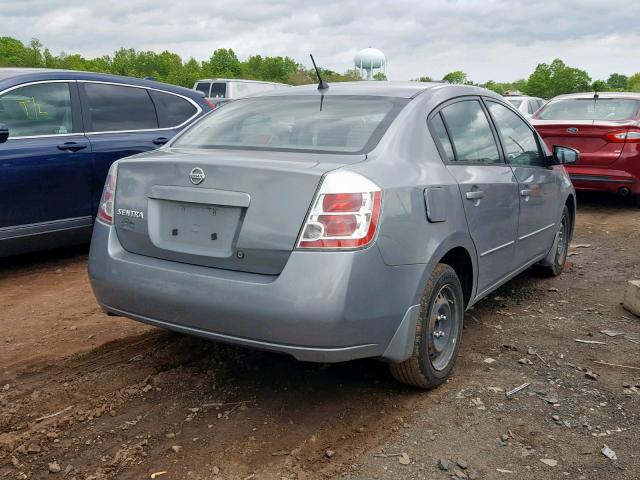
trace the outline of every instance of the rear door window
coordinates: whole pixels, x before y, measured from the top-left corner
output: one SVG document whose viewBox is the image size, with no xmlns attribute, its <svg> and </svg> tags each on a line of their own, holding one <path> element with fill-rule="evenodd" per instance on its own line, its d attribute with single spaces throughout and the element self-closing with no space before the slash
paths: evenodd
<svg viewBox="0 0 640 480">
<path fill-rule="evenodd" d="M 483 164 L 501 164 L 502 162 L 490 124 L 482 107 L 478 100 L 465 100 L 443 107 L 440 113 L 442 116 L 453 145 L 456 162 Z"/>
<path fill-rule="evenodd" d="M 153 90 L 149 90 L 158 113 L 159 126 L 162 128 L 168 128 L 177 126 L 182 124 L 198 113 L 197 109 L 190 101 L 185 98 L 180 96 Z"/>
<path fill-rule="evenodd" d="M 502 140 L 507 162 L 514 165 L 527 166 L 538 166 L 543 167 L 547 166 L 547 160 L 543 155 L 537 142 L 536 135 L 526 122 L 508 108 L 502 105 L 491 101 L 487 101 L 488 108 L 496 126 L 500 133 Z"/>
<path fill-rule="evenodd" d="M 73 133 L 72 120 L 72 107 L 69 83 L 57 82 L 29 85 L 11 90 L 0 97 L 0 123 L 6 124 L 9 128 L 10 137 L 52 135 Z"/>
<path fill-rule="evenodd" d="M 126 131 L 152 129 L 158 128 L 158 121 L 155 108 L 147 89 L 117 85 L 94 83 L 84 83 L 86 95 L 86 109 L 88 113 L 88 132 Z"/>
</svg>

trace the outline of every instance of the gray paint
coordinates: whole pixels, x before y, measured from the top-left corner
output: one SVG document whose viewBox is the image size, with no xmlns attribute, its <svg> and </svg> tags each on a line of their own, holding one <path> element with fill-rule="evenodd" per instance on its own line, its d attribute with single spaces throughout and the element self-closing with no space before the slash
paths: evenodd
<svg viewBox="0 0 640 480">
<path fill-rule="evenodd" d="M 397 362 L 409 357 L 422 290 L 435 265 L 453 248 L 465 248 L 471 259 L 473 284 L 468 307 L 532 264 L 549 257 L 565 201 L 575 194 L 563 166 L 512 168 L 507 165 L 448 165 L 443 161 L 427 127 L 427 117 L 443 103 L 460 96 L 485 96 L 505 105 L 500 96 L 476 87 L 439 84 L 367 82 L 332 85 L 325 95 L 375 95 L 411 98 L 377 145 L 368 155 L 330 155 L 307 153 L 209 150 L 203 151 L 166 148 L 120 161 L 115 207 L 144 211 L 145 219 L 115 219 L 115 228 L 98 222 L 94 230 L 88 270 L 96 297 L 105 310 L 164 327 L 221 341 L 288 353 L 305 361 L 338 361 L 363 357 L 376 357 Z M 382 212 L 374 244 L 363 250 L 334 252 L 297 251 L 294 245 L 323 175 L 335 169 L 351 170 L 367 177 L 383 188 Z M 203 195 L 215 195 L 217 204 L 236 212 L 229 225 L 237 228 L 223 250 L 191 248 L 187 240 L 180 249 L 165 247 L 149 235 L 148 209 L 164 197 L 188 203 L 201 201 Z M 273 92 L 270 96 L 308 95 L 318 91 L 309 85 Z M 206 180 L 196 188 L 188 182 L 189 171 L 197 165 L 206 171 Z M 521 190 L 538 189 L 536 196 L 522 197 Z M 481 198 L 467 198 L 467 192 L 483 191 Z"/>
</svg>

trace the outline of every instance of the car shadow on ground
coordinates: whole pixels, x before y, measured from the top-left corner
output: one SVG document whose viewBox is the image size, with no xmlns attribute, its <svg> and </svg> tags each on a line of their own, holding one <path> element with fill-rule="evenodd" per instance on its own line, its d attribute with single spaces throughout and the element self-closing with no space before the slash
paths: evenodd
<svg viewBox="0 0 640 480">
<path fill-rule="evenodd" d="M 640 211 L 636 203 L 636 199 L 631 196 L 624 197 L 619 195 L 599 192 L 577 192 L 577 201 L 578 213 L 581 209 L 590 210 L 596 210 L 600 211 L 605 210 L 613 210 L 624 211 L 636 209 Z"/>
<path fill-rule="evenodd" d="M 17 271 L 23 270 L 42 269 L 52 268 L 56 266 L 61 266 L 76 261 L 80 258 L 87 255 L 89 250 L 89 244 L 82 244 L 73 246 L 53 249 L 0 258 L 0 276 Z"/>
</svg>

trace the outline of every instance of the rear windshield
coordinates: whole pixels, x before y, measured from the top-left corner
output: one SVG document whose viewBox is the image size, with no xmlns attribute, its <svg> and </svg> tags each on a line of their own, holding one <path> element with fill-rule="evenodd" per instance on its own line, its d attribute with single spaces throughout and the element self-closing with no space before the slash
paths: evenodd
<svg viewBox="0 0 640 480">
<path fill-rule="evenodd" d="M 357 96 L 333 96 L 307 95 L 297 96 L 257 97 L 238 100 L 230 103 L 201 120 L 177 139 L 173 147 L 205 148 L 309 151 L 333 153 L 366 153 L 375 146 L 398 113 L 409 100 L 400 98 Z"/>
<path fill-rule="evenodd" d="M 583 98 L 575 99 L 562 99 L 549 102 L 545 108 L 538 113 L 537 118 L 544 120 L 595 120 L 610 121 L 629 120 L 635 118 L 639 106 L 639 102 L 633 99 L 615 98 L 600 98 L 596 100 L 592 98 Z"/>
<path fill-rule="evenodd" d="M 509 103 L 511 103 L 516 109 L 522 104 L 522 100 L 512 99 L 507 99 Z"/>
</svg>

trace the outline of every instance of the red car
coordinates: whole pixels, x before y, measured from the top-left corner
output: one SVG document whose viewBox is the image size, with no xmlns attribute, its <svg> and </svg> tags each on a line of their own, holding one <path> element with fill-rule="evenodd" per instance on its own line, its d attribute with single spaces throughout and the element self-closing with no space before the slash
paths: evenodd
<svg viewBox="0 0 640 480">
<path fill-rule="evenodd" d="M 561 95 L 554 98 L 532 116 L 531 121 L 550 149 L 555 145 L 569 146 L 580 151 L 580 157 L 578 163 L 566 167 L 577 190 L 584 190 L 613 192 L 623 195 L 634 195 L 640 205 L 640 93 L 603 92 L 598 94 L 590 93 Z"/>
</svg>

